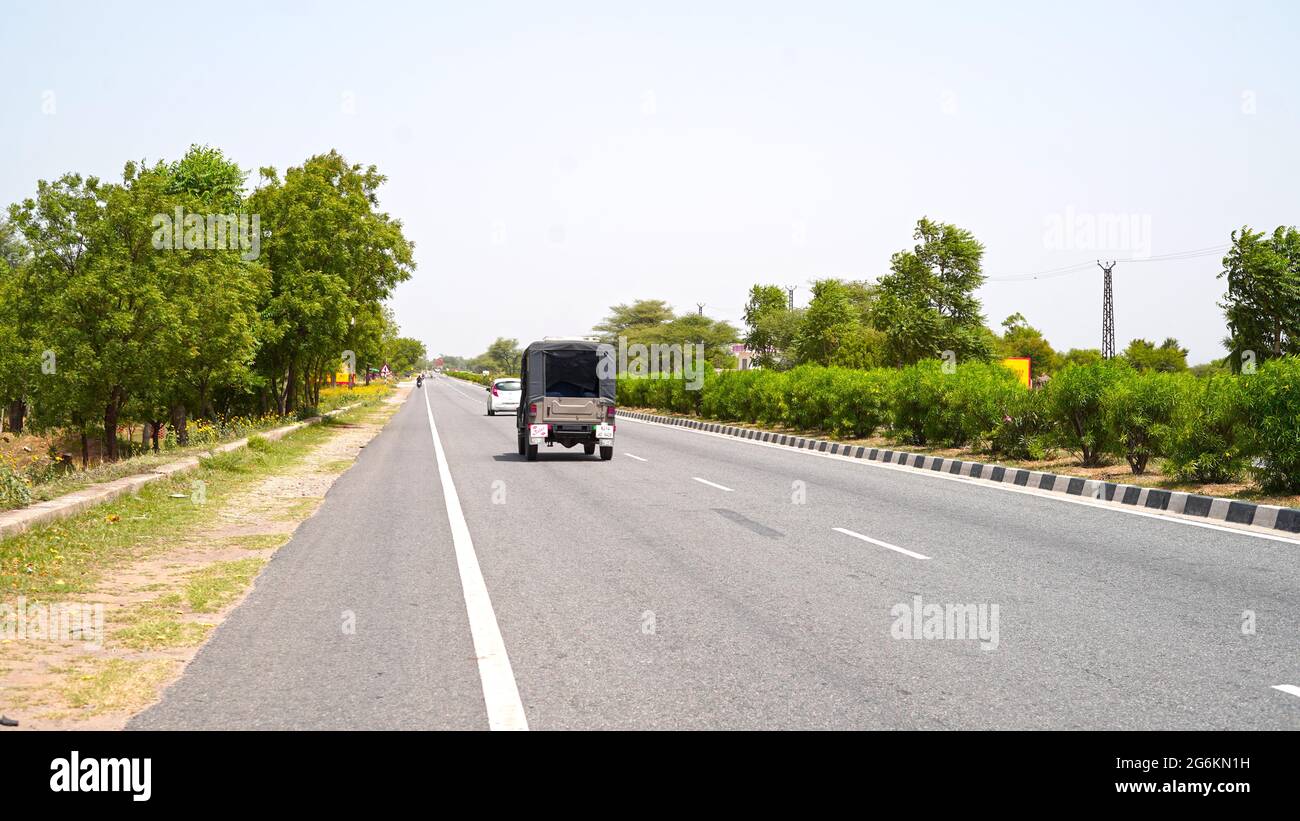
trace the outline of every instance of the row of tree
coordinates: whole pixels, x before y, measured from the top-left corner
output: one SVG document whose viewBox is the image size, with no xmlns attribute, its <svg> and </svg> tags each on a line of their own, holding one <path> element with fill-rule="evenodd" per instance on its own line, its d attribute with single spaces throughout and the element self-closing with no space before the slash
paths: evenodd
<svg viewBox="0 0 1300 821">
<path fill-rule="evenodd" d="M 175 163 L 127 162 L 120 183 L 69 173 L 52 182 L 39 181 L 34 196 L 10 206 L 0 229 L 0 399 L 6 402 L 10 430 L 63 428 L 81 434 L 84 460 L 86 436 L 101 433 L 106 460 L 117 459 L 117 427 L 129 419 L 157 429 L 168 422 L 184 443 L 187 420 L 195 415 L 288 414 L 317 405 L 321 386 L 348 360 L 363 374 L 395 353 L 417 365 L 425 350 L 416 340 L 402 340 L 384 301 L 414 271 L 413 250 L 398 221 L 379 209 L 377 191 L 386 179 L 375 168 L 349 163 L 335 151 L 314 156 L 280 176 L 273 168 L 260 168 L 256 188 L 246 194 L 247 173 L 218 149 L 196 146 Z"/>
<path fill-rule="evenodd" d="M 1073 349 L 1060 354 L 1019 312 L 1003 320 L 1001 335 L 987 327 L 975 290 L 985 281 L 981 266 L 984 248 L 968 230 L 922 218 L 914 228 L 915 247 L 892 255 L 889 272 L 874 281 L 815 280 L 807 308 L 793 309 L 779 285 L 754 285 L 745 308 L 746 342 L 759 366 L 781 370 L 804 364 L 832 365 L 864 369 L 881 366 L 899 367 L 951 353 L 962 361 L 1024 356 L 1033 358 L 1035 372 L 1049 374 L 1068 364 L 1100 361 L 1100 349 Z M 1300 352 L 1300 234 L 1293 228 L 1278 228 L 1271 236 L 1245 228 L 1234 234 L 1219 277 L 1227 279 L 1228 290 L 1222 303 L 1230 328 L 1223 345 L 1231 352 L 1222 360 L 1191 369 L 1199 373 L 1230 368 L 1235 372 L 1252 363 Z M 1139 338 L 1131 341 L 1122 356 L 1138 370 L 1164 372 L 1187 371 L 1187 351 L 1172 337 L 1157 343 Z"/>
</svg>

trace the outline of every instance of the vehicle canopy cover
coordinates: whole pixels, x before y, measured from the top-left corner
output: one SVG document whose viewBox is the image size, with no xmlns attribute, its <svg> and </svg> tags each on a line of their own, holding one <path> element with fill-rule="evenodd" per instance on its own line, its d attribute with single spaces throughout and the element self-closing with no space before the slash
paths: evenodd
<svg viewBox="0 0 1300 821">
<path fill-rule="evenodd" d="M 616 394 L 617 359 L 614 347 L 608 344 L 577 340 L 536 341 L 527 347 L 522 355 L 521 379 L 528 402 L 551 396 L 596 398 L 614 403 Z"/>
</svg>

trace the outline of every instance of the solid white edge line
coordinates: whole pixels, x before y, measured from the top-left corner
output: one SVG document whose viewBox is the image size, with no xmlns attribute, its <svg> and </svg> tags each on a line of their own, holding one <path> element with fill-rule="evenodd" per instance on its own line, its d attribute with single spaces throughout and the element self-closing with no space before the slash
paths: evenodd
<svg viewBox="0 0 1300 821">
<path fill-rule="evenodd" d="M 920 560 L 928 560 L 932 558 L 864 535 L 848 529 L 838 527 L 834 527 L 833 530 L 848 536 L 859 539 L 884 548 L 901 553 Z"/>
<path fill-rule="evenodd" d="M 734 492 L 733 489 L 724 486 L 698 477 L 692 477 L 692 479 L 703 484 L 713 487 L 726 492 Z"/>
<path fill-rule="evenodd" d="M 490 730 L 528 730 L 527 720 L 508 656 L 481 572 L 468 526 L 463 513 L 431 410 L 428 393 L 424 394 L 426 410 L 448 517 L 489 722 Z"/>
<path fill-rule="evenodd" d="M 624 455 L 635 460 L 644 462 L 648 462 L 648 459 L 626 452 L 624 452 Z"/>
<path fill-rule="evenodd" d="M 1300 686 L 1288 684 L 1283 684 L 1281 685 L 1273 685 L 1272 688 L 1294 696 L 1300 697 Z"/>
<path fill-rule="evenodd" d="M 623 416 L 621 421 L 629 421 L 669 430 L 712 437 L 728 441 L 774 449 L 778 451 L 836 460 L 878 469 L 892 470 L 912 475 L 957 482 L 972 486 L 1030 495 L 1040 499 L 1087 506 L 1095 509 L 1155 519 L 1165 522 L 1215 530 L 1227 533 L 1296 545 L 1300 545 L 1300 540 L 1249 529 L 1192 520 L 1175 514 L 1134 510 L 1084 497 L 1078 497 L 1047 491 L 949 474 L 945 472 L 924 470 L 893 464 L 889 464 L 837 454 L 819 452 L 772 443 L 735 437 L 724 434 L 681 427 L 673 427 Z"/>
</svg>

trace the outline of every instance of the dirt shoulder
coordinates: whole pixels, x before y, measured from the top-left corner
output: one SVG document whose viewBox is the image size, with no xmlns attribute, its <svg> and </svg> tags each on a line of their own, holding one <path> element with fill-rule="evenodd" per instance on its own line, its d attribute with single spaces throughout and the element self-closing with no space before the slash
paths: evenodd
<svg viewBox="0 0 1300 821">
<path fill-rule="evenodd" d="M 339 419 L 298 431 L 280 441 L 253 440 L 249 447 L 207 459 L 195 473 L 159 481 L 142 489 L 139 494 L 100 506 L 79 516 L 0 542 L 0 622 L 8 615 L 10 628 L 0 639 L 0 712 L 21 722 L 19 729 L 116 729 L 158 699 L 164 687 L 178 678 L 217 625 L 245 598 L 266 562 L 317 509 L 328 489 L 386 423 L 410 390 L 403 388 L 386 401 L 340 415 Z M 54 613 L 83 617 L 80 634 L 49 635 Z M 24 606 L 26 637 L 17 635 L 16 614 Z M 44 629 L 35 629 L 42 608 L 51 615 Z"/>
</svg>

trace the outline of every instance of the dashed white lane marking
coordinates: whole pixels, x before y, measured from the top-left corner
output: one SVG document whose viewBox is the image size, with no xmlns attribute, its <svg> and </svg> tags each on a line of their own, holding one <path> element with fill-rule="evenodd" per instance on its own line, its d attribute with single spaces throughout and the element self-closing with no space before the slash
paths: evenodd
<svg viewBox="0 0 1300 821">
<path fill-rule="evenodd" d="M 647 462 L 648 460 L 644 458 L 630 453 L 624 452 L 624 455 L 628 457 L 638 461 Z"/>
<path fill-rule="evenodd" d="M 733 489 L 724 486 L 698 477 L 692 477 L 693 480 L 726 492 L 733 492 Z"/>
<path fill-rule="evenodd" d="M 1007 492 L 1024 494 L 1051 501 L 1087 506 L 1100 510 L 1153 519 L 1180 525 L 1190 526 L 1261 539 L 1300 545 L 1300 540 L 1248 529 L 1192 520 L 1176 514 L 1160 511 L 1135 510 L 1082 496 L 1072 496 L 1043 490 L 949 474 L 943 471 L 922 470 L 897 464 L 888 464 L 850 456 L 795 448 L 775 443 L 740 438 L 720 433 L 680 427 L 669 427 L 652 422 L 620 416 L 622 422 L 632 422 L 669 431 L 699 435 L 747 445 L 769 448 L 782 452 L 852 463 L 873 469 L 892 470 L 910 475 L 963 483 L 968 486 L 988 488 Z"/>
<path fill-rule="evenodd" d="M 1273 685 L 1272 688 L 1295 696 L 1300 697 L 1300 686 L 1288 684 L 1282 684 L 1280 685 Z"/>
<path fill-rule="evenodd" d="M 509 659 L 481 572 L 468 526 L 462 510 L 429 402 L 428 393 L 424 393 L 426 408 L 441 483 L 480 676 L 490 730 L 528 730 L 527 721 Z"/>
<path fill-rule="evenodd" d="M 882 547 L 889 549 L 920 560 L 929 560 L 930 557 L 875 539 L 845 528 L 835 527 L 833 530 L 848 536 Z"/>
</svg>

